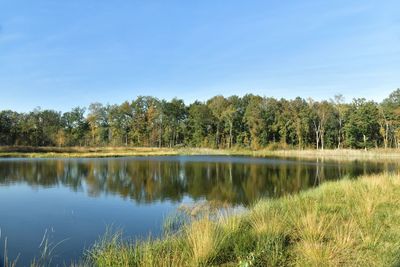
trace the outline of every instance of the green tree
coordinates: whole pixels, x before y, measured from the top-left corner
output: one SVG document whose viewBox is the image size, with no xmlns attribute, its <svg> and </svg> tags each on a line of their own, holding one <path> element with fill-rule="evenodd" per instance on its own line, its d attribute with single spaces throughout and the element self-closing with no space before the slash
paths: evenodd
<svg viewBox="0 0 400 267">
<path fill-rule="evenodd" d="M 372 101 L 367 101 L 363 98 L 359 99 L 354 99 L 348 112 L 348 120 L 345 126 L 346 136 L 346 140 L 349 146 L 353 148 L 359 148 L 363 147 L 365 150 L 369 147 L 378 146 L 379 138 L 379 131 L 380 127 L 379 122 L 379 112 L 378 107 L 376 103 Z"/>
<path fill-rule="evenodd" d="M 183 136 L 185 130 L 184 127 L 184 122 L 187 117 L 187 112 L 186 107 L 182 99 L 173 98 L 170 102 L 163 101 L 162 107 L 165 123 L 165 128 L 164 135 L 166 140 L 166 144 L 170 147 L 172 147 L 179 143 L 182 143 L 184 139 Z"/>
<path fill-rule="evenodd" d="M 295 131 L 294 132 L 294 136 L 296 140 L 292 143 L 298 142 L 297 143 L 299 149 L 303 148 L 306 142 L 310 127 L 310 116 L 311 112 L 310 108 L 305 100 L 299 97 L 291 101 L 289 107 L 292 119 L 292 127 Z"/>
<path fill-rule="evenodd" d="M 342 146 L 343 141 L 345 136 L 344 133 L 343 129 L 345 122 L 346 114 L 349 108 L 349 105 L 345 103 L 345 99 L 344 99 L 343 95 L 339 94 L 335 95 L 333 100 L 331 100 L 336 110 L 338 126 L 337 127 L 337 138 L 338 142 L 337 147 L 339 150 Z"/>
<path fill-rule="evenodd" d="M 143 96 L 139 96 L 136 100 L 132 101 L 131 105 L 132 109 L 132 115 L 130 137 L 134 146 L 143 146 L 146 133 L 146 106 L 145 99 Z"/>
<path fill-rule="evenodd" d="M 213 145 L 214 138 L 212 137 L 215 136 L 211 133 L 213 128 L 213 118 L 212 113 L 208 106 L 203 103 L 197 101 L 189 106 L 189 113 L 188 122 L 189 128 L 188 130 L 190 138 L 188 142 L 192 146 L 199 147 L 204 146 L 208 146 Z"/>
<path fill-rule="evenodd" d="M 400 146 L 399 140 L 400 134 L 400 89 L 398 89 L 393 92 L 386 98 L 382 102 L 379 107 L 380 112 L 381 116 L 380 125 L 381 125 L 380 132 L 384 141 L 384 147 L 388 148 L 391 142 L 396 148 Z"/>
<path fill-rule="evenodd" d="M 20 117 L 22 117 L 18 113 L 10 110 L 0 111 L 0 145 L 13 145 L 17 144 L 18 138 L 21 130 L 18 123 L 21 119 Z"/>
<path fill-rule="evenodd" d="M 248 127 L 250 132 L 251 140 L 251 148 L 255 149 L 259 149 L 264 144 L 263 140 L 264 136 L 264 129 L 266 128 L 265 115 L 266 108 L 265 103 L 263 98 L 259 96 L 250 96 L 249 100 L 244 116 L 244 120 Z"/>
<path fill-rule="evenodd" d="M 237 111 L 237 109 L 234 104 L 230 102 L 230 98 L 228 101 L 228 103 L 222 113 L 222 118 L 225 123 L 227 126 L 229 134 L 228 143 L 228 148 L 232 148 L 233 142 L 233 131 L 235 115 Z"/>
<path fill-rule="evenodd" d="M 80 146 L 87 145 L 86 138 L 87 133 L 88 135 L 89 127 L 88 123 L 85 118 L 85 108 L 77 107 L 68 112 L 65 112 L 62 116 L 61 121 L 62 119 L 62 124 L 64 128 L 65 138 L 65 144 L 69 146 L 73 146 L 78 145 Z"/>
<path fill-rule="evenodd" d="M 89 113 L 87 117 L 87 120 L 91 131 L 92 145 L 104 145 L 108 144 L 110 135 L 109 130 L 108 109 L 109 107 L 104 106 L 100 103 L 92 103 L 89 107 Z"/>
<path fill-rule="evenodd" d="M 316 140 L 316 149 L 319 149 L 319 144 L 321 144 L 321 149 L 324 150 L 325 144 L 325 136 L 329 121 L 334 118 L 335 111 L 333 107 L 329 102 L 325 101 L 319 102 L 315 102 L 311 99 L 309 102 L 310 105 L 311 117 L 312 122 Z"/>
<path fill-rule="evenodd" d="M 221 130 L 221 126 L 222 126 L 224 122 L 225 115 L 224 113 L 228 105 L 228 102 L 223 96 L 219 95 L 214 97 L 207 101 L 207 104 L 216 122 L 216 129 L 215 138 L 216 148 L 220 147 L 221 138 L 220 134 Z"/>
</svg>

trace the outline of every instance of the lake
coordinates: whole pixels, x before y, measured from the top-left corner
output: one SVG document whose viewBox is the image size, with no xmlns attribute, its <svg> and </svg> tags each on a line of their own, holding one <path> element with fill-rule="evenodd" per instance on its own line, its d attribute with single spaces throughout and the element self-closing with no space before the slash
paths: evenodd
<svg viewBox="0 0 400 267">
<path fill-rule="evenodd" d="M 353 161 L 341 162 L 317 160 L 304 160 L 223 156 L 165 156 L 161 157 L 141 157 L 86 159 L 0 159 L 0 226 L 1 232 L 0 257 L 3 257 L 4 246 L 6 238 L 9 259 L 14 259 L 19 255 L 18 265 L 24 266 L 29 264 L 30 260 L 39 254 L 44 245 L 42 241 L 44 235 L 51 246 L 55 248 L 52 254 L 52 265 L 59 264 L 79 258 L 84 250 L 94 243 L 106 230 L 109 225 L 117 229 L 123 229 L 124 235 L 133 238 L 143 238 L 160 235 L 163 220 L 183 203 L 210 201 L 242 207 L 249 206 L 261 197 L 276 198 L 286 194 L 292 194 L 318 185 L 325 181 L 339 179 L 344 176 L 354 178 L 360 175 L 394 170 L 398 166 L 394 163 L 384 163 Z"/>
</svg>

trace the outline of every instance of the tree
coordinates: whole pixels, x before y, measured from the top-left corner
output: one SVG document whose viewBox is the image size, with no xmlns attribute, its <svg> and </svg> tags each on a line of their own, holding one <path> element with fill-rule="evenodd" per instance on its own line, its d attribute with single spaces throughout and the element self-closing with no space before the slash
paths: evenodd
<svg viewBox="0 0 400 267">
<path fill-rule="evenodd" d="M 309 102 L 310 107 L 312 112 L 311 118 L 316 138 L 316 149 L 319 149 L 319 143 L 321 143 L 321 149 L 324 150 L 325 142 L 325 138 L 326 128 L 329 121 L 333 116 L 334 112 L 334 110 L 331 104 L 330 104 L 326 101 L 319 102 L 315 102 L 311 99 Z"/>
<path fill-rule="evenodd" d="M 398 89 L 393 92 L 385 99 L 384 99 L 379 107 L 381 118 L 380 123 L 381 127 L 380 132 L 384 140 L 384 147 L 387 148 L 391 139 L 395 147 L 399 147 L 399 140 L 398 136 L 400 125 L 400 89 Z"/>
<path fill-rule="evenodd" d="M 165 138 L 169 147 L 173 147 L 178 143 L 182 143 L 184 139 L 180 136 L 183 135 L 183 131 L 184 131 L 182 123 L 186 120 L 187 114 L 185 105 L 183 101 L 179 99 L 175 98 L 169 102 L 163 101 L 163 105 L 162 112 L 165 118 Z"/>
<path fill-rule="evenodd" d="M 292 100 L 270 98 L 249 94 L 242 97 L 234 96 L 226 98 L 220 95 L 203 102 L 196 101 L 188 106 L 180 99 L 175 98 L 170 101 L 162 100 L 149 96 L 140 96 L 130 102 L 126 101 L 121 104 L 106 105 L 97 102 L 90 105 L 87 113 L 85 108 L 77 107 L 65 113 L 37 108 L 30 112 L 20 113 L 9 110 L 0 111 L 0 145 L 55 146 L 105 146 L 109 145 L 174 147 L 175 146 L 214 147 L 218 148 L 247 147 L 257 149 L 279 143 L 281 147 L 296 147 L 300 149 L 313 146 L 318 149 L 347 147 L 354 148 L 385 147 L 400 147 L 400 89 L 397 89 L 379 104 L 363 99 L 355 99 L 350 103 L 345 103 L 343 96 L 338 95 L 329 101 L 307 101 L 299 97 Z"/>
<path fill-rule="evenodd" d="M 379 138 L 379 131 L 380 127 L 379 122 L 379 111 L 376 103 L 372 101 L 367 101 L 363 98 L 359 99 L 354 99 L 348 112 L 348 121 L 345 126 L 346 136 L 347 141 L 349 146 L 355 148 L 359 148 L 364 147 L 365 151 L 369 147 L 378 146 Z"/>
<path fill-rule="evenodd" d="M 86 136 L 89 130 L 89 126 L 84 116 L 85 114 L 85 108 L 75 107 L 69 112 L 65 112 L 62 116 L 61 120 L 62 120 L 63 129 L 65 137 L 65 145 L 72 146 L 78 145 L 82 146 L 87 144 L 86 140 Z"/>
<path fill-rule="evenodd" d="M 132 118 L 131 123 L 132 121 L 130 134 L 133 144 L 137 146 L 143 146 L 144 144 L 144 140 L 146 133 L 146 106 L 145 99 L 143 96 L 139 96 L 136 100 L 132 101 L 131 105 L 132 109 Z"/>
<path fill-rule="evenodd" d="M 277 115 L 277 125 L 278 131 L 280 138 L 280 142 L 283 147 L 285 147 L 288 143 L 288 139 L 293 123 L 294 117 L 293 119 L 292 112 L 290 107 L 290 103 L 289 101 L 285 99 L 281 99 L 279 102 L 279 112 Z"/>
<path fill-rule="evenodd" d="M 123 114 L 121 109 L 119 105 L 112 105 L 108 107 L 108 119 L 110 131 L 110 135 L 109 140 L 114 146 L 124 144 L 124 142 L 126 146 L 127 141 L 126 136 L 126 125 L 124 125 L 125 119 L 125 114 Z"/>
<path fill-rule="evenodd" d="M 109 140 L 110 135 L 109 133 L 108 108 L 104 106 L 100 103 L 92 103 L 89 107 L 89 113 L 87 119 L 91 131 L 92 141 L 92 145 L 105 145 Z"/>
<path fill-rule="evenodd" d="M 216 129 L 215 140 L 217 149 L 220 145 L 220 129 L 226 114 L 224 114 L 225 111 L 228 105 L 227 101 L 223 96 L 219 95 L 214 97 L 207 101 L 207 104 L 212 114 L 216 120 Z"/>
<path fill-rule="evenodd" d="M 303 98 L 297 97 L 297 98 L 291 101 L 289 106 L 292 118 L 293 118 L 293 127 L 295 130 L 295 134 L 297 141 L 298 147 L 299 149 L 303 148 L 305 140 L 309 130 L 309 123 L 310 119 L 309 116 L 311 112 L 307 103 Z"/>
<path fill-rule="evenodd" d="M 189 130 L 188 128 L 190 138 L 189 139 L 189 144 L 196 147 L 207 146 L 212 144 L 211 140 L 216 140 L 212 136 L 212 134 L 210 139 L 210 133 L 213 127 L 213 118 L 212 113 L 208 106 L 203 103 L 197 101 L 189 106 L 189 116 L 188 120 Z"/>
<path fill-rule="evenodd" d="M 349 107 L 345 102 L 343 95 L 339 94 L 335 95 L 333 100 L 331 100 L 336 110 L 338 117 L 337 115 L 338 127 L 337 126 L 338 136 L 337 134 L 338 143 L 337 148 L 340 149 L 342 145 L 342 141 L 344 138 L 343 129 L 345 121 L 345 117 Z"/>
<path fill-rule="evenodd" d="M 259 96 L 250 96 L 250 97 L 244 116 L 244 120 L 249 128 L 251 139 L 251 147 L 254 149 L 259 149 L 262 144 L 263 132 L 266 126 L 265 121 L 265 109 L 266 107 L 263 98 Z"/>
<path fill-rule="evenodd" d="M 158 142 L 159 144 L 161 139 L 161 134 L 159 130 L 162 125 L 162 117 L 160 101 L 158 99 L 151 97 L 147 96 L 149 97 L 145 97 L 146 108 L 145 112 L 146 124 L 146 141 L 144 145 L 147 146 L 157 146 Z"/>
<path fill-rule="evenodd" d="M 21 130 L 18 123 L 21 119 L 21 115 L 16 112 L 10 110 L 0 111 L 0 145 L 15 145 L 18 141 L 18 137 Z"/>
<path fill-rule="evenodd" d="M 228 126 L 229 130 L 228 148 L 232 148 L 233 140 L 233 130 L 235 114 L 237 110 L 233 103 L 232 103 L 229 101 L 222 113 L 222 117 L 223 121 L 225 121 Z"/>
<path fill-rule="evenodd" d="M 57 137 L 58 133 L 62 127 L 61 120 L 61 113 L 56 111 L 50 110 L 42 110 L 44 111 L 38 113 L 37 124 L 38 122 L 37 127 L 42 130 L 41 131 L 40 144 L 38 145 L 46 146 L 58 145 Z"/>
<path fill-rule="evenodd" d="M 119 110 L 120 118 L 119 124 L 122 129 L 125 146 L 128 146 L 129 133 L 130 133 L 132 125 L 133 116 L 133 112 L 132 107 L 129 103 L 130 102 L 126 101 L 120 105 L 118 109 Z"/>
</svg>

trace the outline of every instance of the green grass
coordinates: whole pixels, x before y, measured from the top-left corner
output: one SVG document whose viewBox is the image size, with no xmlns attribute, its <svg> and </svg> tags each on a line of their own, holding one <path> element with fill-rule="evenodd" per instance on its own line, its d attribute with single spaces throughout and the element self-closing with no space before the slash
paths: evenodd
<svg viewBox="0 0 400 267">
<path fill-rule="evenodd" d="M 358 180 L 344 180 L 337 182 L 328 182 L 318 188 L 295 195 L 273 200 L 261 200 L 251 208 L 243 213 L 217 216 L 203 215 L 180 227 L 178 231 L 167 231 L 162 238 L 143 241 L 130 241 L 122 240 L 121 235 L 107 235 L 86 253 L 85 264 L 99 266 L 397 266 L 400 262 L 400 175 L 383 174 L 363 178 Z"/>
</svg>

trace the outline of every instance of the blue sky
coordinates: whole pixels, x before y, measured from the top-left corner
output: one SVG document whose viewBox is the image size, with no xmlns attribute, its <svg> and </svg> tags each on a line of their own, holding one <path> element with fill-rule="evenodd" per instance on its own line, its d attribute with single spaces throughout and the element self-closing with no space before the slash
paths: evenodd
<svg viewBox="0 0 400 267">
<path fill-rule="evenodd" d="M 65 111 L 75 106 L 86 106 L 92 102 L 98 102 L 114 104 L 133 99 L 139 95 L 148 95 L 168 99 L 179 97 L 190 103 L 196 99 L 203 100 L 218 94 L 228 95 L 251 93 L 267 96 L 291 98 L 298 96 L 317 99 L 328 99 L 341 92 L 349 101 L 354 97 L 363 97 L 380 101 L 400 85 L 400 1 L 360 1 L 246 1 L 224 0 L 181 1 L 163 0 L 158 1 L 58 0 L 23 1 L 19 0 L 0 0 L 0 109 L 11 109 L 19 111 L 28 111 L 38 106 Z"/>
</svg>

